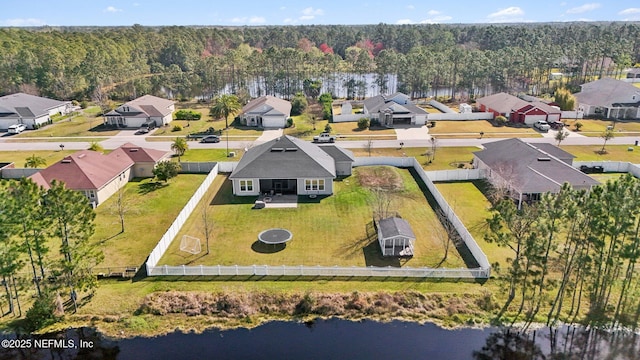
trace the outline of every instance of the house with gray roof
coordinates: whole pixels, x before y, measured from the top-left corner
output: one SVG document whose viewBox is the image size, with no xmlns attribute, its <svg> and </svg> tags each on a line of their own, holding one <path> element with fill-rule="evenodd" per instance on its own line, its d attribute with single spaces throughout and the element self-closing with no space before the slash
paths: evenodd
<svg viewBox="0 0 640 360">
<path fill-rule="evenodd" d="M 404 257 L 413 256 L 414 252 L 414 245 L 416 237 L 409 223 L 405 220 L 398 217 L 390 217 L 382 219 L 377 222 L 378 239 L 383 256 L 389 256 Z"/>
<path fill-rule="evenodd" d="M 550 148 L 554 145 L 531 144 L 515 138 L 482 144 L 485 149 L 474 153 L 474 168 L 486 170 L 486 177 L 493 186 L 503 191 L 517 202 L 519 209 L 523 202 L 539 201 L 541 194 L 549 192 L 554 193 L 559 192 L 564 183 L 568 183 L 574 188 L 588 190 L 600 183 L 572 166 L 574 156 L 557 147 Z"/>
<path fill-rule="evenodd" d="M 407 95 L 398 92 L 391 95 L 378 95 L 364 100 L 363 107 L 363 114 L 373 121 L 378 121 L 380 125 L 390 127 L 398 124 L 425 125 L 427 118 L 427 112 L 413 103 Z"/>
<path fill-rule="evenodd" d="M 72 105 L 70 101 L 60 101 L 42 97 L 21 93 L 17 93 L 0 97 L 0 130 L 7 130 L 11 125 L 20 124 L 24 124 L 27 129 L 34 129 L 52 122 L 50 117 L 57 114 L 66 114 L 71 111 Z"/>
<path fill-rule="evenodd" d="M 581 91 L 575 94 L 578 109 L 583 112 L 585 116 L 598 116 L 610 119 L 636 119 L 640 118 L 640 89 L 629 83 L 611 78 L 604 78 L 581 85 Z"/>
<path fill-rule="evenodd" d="M 254 99 L 244 106 L 240 115 L 240 119 L 242 124 L 249 126 L 268 128 L 285 128 L 287 119 L 290 117 L 291 107 L 292 107 L 290 102 L 270 95 L 266 95 Z"/>
<path fill-rule="evenodd" d="M 145 124 L 154 124 L 159 127 L 160 126 L 169 124 L 173 119 L 173 114 L 175 106 L 173 101 L 149 95 L 145 95 L 136 99 L 121 105 L 117 108 L 105 114 L 105 124 L 109 126 L 128 128 L 138 128 Z"/>
<path fill-rule="evenodd" d="M 347 151 L 327 149 L 291 136 L 282 136 L 252 148 L 245 153 L 229 177 L 233 184 L 233 194 L 240 196 L 254 196 L 264 194 L 329 195 L 333 193 L 333 180 L 337 177 L 336 162 L 347 162 Z"/>
</svg>

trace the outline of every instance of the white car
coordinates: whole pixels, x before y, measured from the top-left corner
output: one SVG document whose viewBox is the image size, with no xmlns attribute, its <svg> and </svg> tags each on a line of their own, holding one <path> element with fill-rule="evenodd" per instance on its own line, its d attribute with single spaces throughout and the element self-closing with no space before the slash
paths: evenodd
<svg viewBox="0 0 640 360">
<path fill-rule="evenodd" d="M 550 126 L 546 121 L 540 120 L 541 121 L 537 121 L 532 125 L 536 128 L 541 131 L 545 132 L 549 131 L 550 127 Z"/>
<path fill-rule="evenodd" d="M 16 124 L 9 126 L 9 127 L 7 131 L 10 134 L 18 134 L 25 130 L 26 130 L 26 126 L 23 124 Z"/>
</svg>

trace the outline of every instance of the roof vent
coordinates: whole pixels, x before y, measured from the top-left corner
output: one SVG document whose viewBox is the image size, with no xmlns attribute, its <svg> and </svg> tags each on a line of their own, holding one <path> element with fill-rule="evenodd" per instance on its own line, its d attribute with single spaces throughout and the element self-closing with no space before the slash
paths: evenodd
<svg viewBox="0 0 640 360">
<path fill-rule="evenodd" d="M 128 150 L 131 152 L 136 152 L 140 149 L 136 148 L 132 148 Z"/>
<path fill-rule="evenodd" d="M 296 148 L 285 148 L 285 151 L 290 152 L 299 150 Z"/>
<path fill-rule="evenodd" d="M 85 157 L 87 155 L 85 154 L 81 154 L 79 155 L 78 156 L 79 160 L 80 159 Z"/>
<path fill-rule="evenodd" d="M 60 162 L 63 163 L 67 164 L 65 163 L 71 163 L 71 160 L 69 159 L 64 159 Z"/>
<path fill-rule="evenodd" d="M 551 158 L 547 157 L 540 157 L 536 160 L 540 161 L 544 161 L 548 162 L 551 161 Z"/>
<path fill-rule="evenodd" d="M 280 152 L 284 151 L 284 148 L 279 148 L 273 147 L 275 148 L 271 148 L 271 152 Z"/>
</svg>

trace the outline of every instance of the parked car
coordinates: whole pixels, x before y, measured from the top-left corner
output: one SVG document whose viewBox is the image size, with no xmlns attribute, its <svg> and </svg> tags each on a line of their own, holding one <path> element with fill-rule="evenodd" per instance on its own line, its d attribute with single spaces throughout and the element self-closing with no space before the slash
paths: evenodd
<svg viewBox="0 0 640 360">
<path fill-rule="evenodd" d="M 216 135 L 210 135 L 203 137 L 200 142 L 203 143 L 216 143 L 220 142 L 220 137 Z"/>
<path fill-rule="evenodd" d="M 156 127 L 156 125 L 155 121 L 150 121 L 141 125 L 140 129 L 146 129 L 147 131 L 148 132 Z"/>
<path fill-rule="evenodd" d="M 313 137 L 313 142 L 316 143 L 334 143 L 337 137 L 326 132 L 324 132 L 316 136 Z"/>
<path fill-rule="evenodd" d="M 554 130 L 558 130 L 563 129 L 565 125 L 563 122 L 557 121 L 551 121 L 553 122 L 549 122 L 550 127 Z"/>
<path fill-rule="evenodd" d="M 26 126 L 23 124 L 16 124 L 9 126 L 7 132 L 10 134 L 18 134 L 26 130 Z"/>
<path fill-rule="evenodd" d="M 537 121 L 533 124 L 533 127 L 543 132 L 547 132 L 551 128 L 549 124 L 545 121 L 541 120 Z"/>
<path fill-rule="evenodd" d="M 146 127 L 141 127 L 141 128 L 137 130 L 135 134 L 139 135 L 144 134 L 145 134 L 149 133 L 149 129 Z"/>
</svg>

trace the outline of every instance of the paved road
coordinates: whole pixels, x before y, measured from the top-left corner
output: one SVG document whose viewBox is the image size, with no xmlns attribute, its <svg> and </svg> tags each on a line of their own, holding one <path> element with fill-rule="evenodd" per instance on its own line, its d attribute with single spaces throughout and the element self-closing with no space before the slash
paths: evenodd
<svg viewBox="0 0 640 360">
<path fill-rule="evenodd" d="M 30 138 L 28 142 L 17 142 L 17 139 L 9 141 L 10 137 L 0 137 L 0 151 L 50 150 L 60 150 L 60 144 L 64 145 L 64 150 L 80 150 L 89 148 L 89 142 L 68 141 L 73 138 L 55 138 L 56 142 L 51 142 L 51 138 Z M 138 135 L 120 133 L 119 135 L 110 138 L 106 137 L 100 144 L 106 149 L 114 149 L 128 142 L 141 146 L 162 150 L 169 151 L 172 141 L 147 141 L 147 137 Z M 438 139 L 438 146 L 444 147 L 457 146 L 479 146 L 484 143 L 501 140 L 497 138 L 478 139 Z M 574 136 L 569 137 L 562 142 L 563 145 L 601 145 L 604 141 L 598 137 Z M 189 147 L 193 149 L 226 148 L 226 142 L 223 136 L 223 141 L 216 144 L 203 144 L 195 141 L 189 142 Z M 403 139 L 404 147 L 430 147 L 429 139 Z M 398 148 L 400 140 L 373 140 L 373 148 Z M 632 137 L 617 137 L 609 141 L 608 144 L 634 145 L 636 141 L 640 141 L 640 136 Z M 355 149 L 364 147 L 368 140 L 352 140 L 344 141 L 340 140 L 336 143 L 343 147 Z M 229 149 L 248 148 L 253 141 L 238 141 L 229 139 Z M 533 143 L 556 143 L 552 136 L 538 138 L 525 138 L 522 140 Z M 35 142 L 38 140 L 49 140 L 46 142 Z"/>
</svg>

